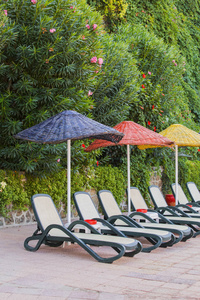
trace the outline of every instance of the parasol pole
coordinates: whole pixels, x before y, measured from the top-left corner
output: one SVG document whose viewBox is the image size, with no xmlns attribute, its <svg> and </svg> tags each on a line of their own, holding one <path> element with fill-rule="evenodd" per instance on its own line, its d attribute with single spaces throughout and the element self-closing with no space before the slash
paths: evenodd
<svg viewBox="0 0 200 300">
<path fill-rule="evenodd" d="M 175 202 L 177 206 L 178 203 L 178 145 L 175 145 Z"/>
<path fill-rule="evenodd" d="M 71 140 L 67 140 L 67 218 L 68 226 L 71 222 Z"/>
<path fill-rule="evenodd" d="M 128 214 L 130 214 L 131 210 L 130 195 L 130 147 L 128 143 L 127 148 L 127 179 L 128 183 L 127 181 L 128 191 Z"/>
</svg>

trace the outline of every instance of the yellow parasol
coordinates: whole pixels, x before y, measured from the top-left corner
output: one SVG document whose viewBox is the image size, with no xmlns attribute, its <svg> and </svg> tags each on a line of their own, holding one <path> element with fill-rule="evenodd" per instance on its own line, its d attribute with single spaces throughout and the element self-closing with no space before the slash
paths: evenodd
<svg viewBox="0 0 200 300">
<path fill-rule="evenodd" d="M 200 145 L 200 134 L 180 124 L 174 124 L 159 133 L 160 134 L 174 142 L 175 142 L 175 173 L 176 193 L 176 205 L 178 202 L 178 147 L 183 146 L 195 147 L 199 147 Z M 138 148 L 143 149 L 152 148 L 156 146 L 146 145 L 140 145 L 142 146 L 138 146 Z"/>
</svg>

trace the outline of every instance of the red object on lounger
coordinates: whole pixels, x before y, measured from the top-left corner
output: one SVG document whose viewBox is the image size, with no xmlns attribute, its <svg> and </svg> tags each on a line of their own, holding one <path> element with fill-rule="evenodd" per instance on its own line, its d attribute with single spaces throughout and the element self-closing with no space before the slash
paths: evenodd
<svg viewBox="0 0 200 300">
<path fill-rule="evenodd" d="M 90 224 L 90 225 L 94 225 L 98 223 L 97 222 L 96 220 L 89 219 L 85 219 L 87 220 L 83 220 L 86 222 Z"/>
<path fill-rule="evenodd" d="M 170 206 L 175 206 L 175 199 L 173 195 L 171 194 L 166 194 L 165 197 L 166 201 L 169 207 Z"/>
<path fill-rule="evenodd" d="M 137 209 L 137 212 L 147 213 L 147 209 Z"/>
</svg>

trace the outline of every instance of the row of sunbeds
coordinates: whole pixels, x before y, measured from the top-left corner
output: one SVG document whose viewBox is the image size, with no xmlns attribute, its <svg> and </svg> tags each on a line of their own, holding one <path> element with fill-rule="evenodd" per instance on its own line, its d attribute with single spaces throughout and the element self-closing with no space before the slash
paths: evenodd
<svg viewBox="0 0 200 300">
<path fill-rule="evenodd" d="M 157 186 L 153 185 L 149 187 L 149 192 L 156 210 L 149 209 L 138 188 L 134 187 L 131 188 L 131 202 L 133 210 L 129 216 L 122 213 L 111 191 L 106 190 L 102 190 L 97 193 L 100 205 L 105 219 L 101 218 L 93 202 L 89 193 L 83 192 L 77 192 L 73 194 L 75 204 L 80 220 L 75 221 L 65 227 L 59 215 L 51 197 L 46 194 L 38 194 L 33 196 L 31 200 L 33 209 L 37 223 L 37 230 L 29 237 L 24 242 L 25 249 L 32 251 L 37 251 L 43 243 L 44 244 L 53 247 L 59 247 L 65 242 L 78 244 L 80 246 L 99 262 L 110 263 L 124 256 L 133 256 L 141 252 L 150 252 L 159 247 L 170 247 L 179 242 L 187 240 L 200 234 L 200 198 L 200 194 L 195 184 L 190 182 L 187 186 L 193 201 L 188 203 L 187 198 L 179 185 L 179 198 L 180 203 L 174 207 L 168 207 L 163 194 Z M 90 247 L 92 246 L 102 246 L 111 247 L 110 256 L 103 256 L 98 253 L 98 247 Z M 145 239 L 146 243 L 142 243 L 136 239 L 141 237 Z M 175 193 L 174 184 L 171 190 Z M 184 199 L 185 203 L 181 203 Z"/>
</svg>

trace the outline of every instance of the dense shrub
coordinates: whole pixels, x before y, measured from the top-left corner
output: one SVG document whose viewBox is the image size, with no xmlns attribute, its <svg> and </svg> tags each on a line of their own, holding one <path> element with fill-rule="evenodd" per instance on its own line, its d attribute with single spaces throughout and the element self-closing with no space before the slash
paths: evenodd
<svg viewBox="0 0 200 300">
<path fill-rule="evenodd" d="M 99 38 L 102 33 L 102 18 L 89 7 L 83 0 L 74 5 L 69 0 L 43 0 L 35 1 L 9 0 L 1 2 L 1 9 L 7 12 L 6 20 L 0 27 L 0 35 L 2 39 L 0 57 L 0 103 L 1 107 L 0 114 L 1 121 L 0 128 L 0 167 L 5 169 L 22 170 L 29 172 L 40 170 L 52 171 L 57 169 L 56 159 L 65 151 L 65 145 L 53 146 L 42 146 L 31 143 L 26 143 L 14 140 L 13 135 L 24 129 L 40 122 L 57 113 L 66 109 L 73 109 L 85 114 L 90 114 L 93 99 L 87 95 L 95 83 L 94 72 L 96 66 L 90 62 L 93 56 L 101 57 L 102 50 Z"/>
<path fill-rule="evenodd" d="M 111 126 L 114 126 L 120 122 L 129 118 L 130 111 L 138 100 L 138 92 L 140 88 L 139 83 L 140 73 L 137 68 L 135 59 L 129 52 L 129 44 L 123 41 L 123 38 L 116 39 L 114 36 L 104 35 L 101 40 L 104 50 L 103 57 L 104 61 L 101 68 L 101 75 L 98 79 L 93 95 L 94 103 L 93 115 L 96 120 Z"/>
</svg>

